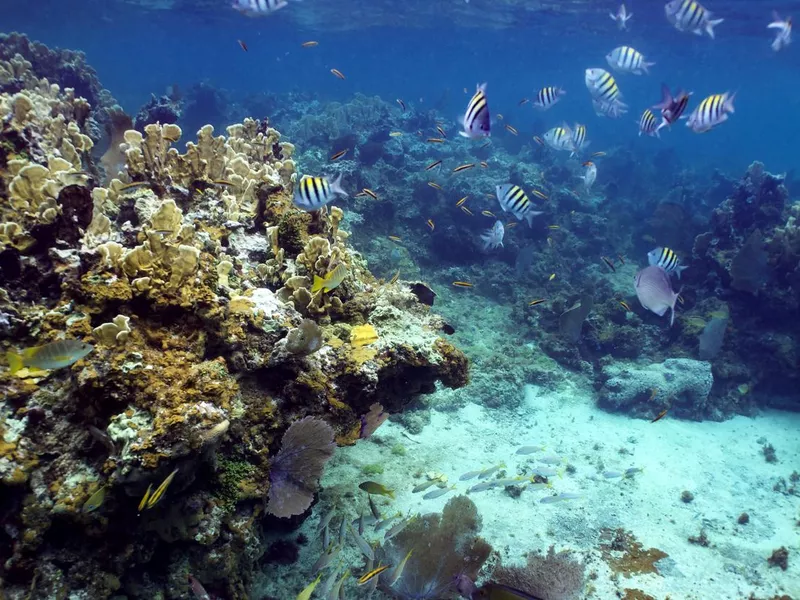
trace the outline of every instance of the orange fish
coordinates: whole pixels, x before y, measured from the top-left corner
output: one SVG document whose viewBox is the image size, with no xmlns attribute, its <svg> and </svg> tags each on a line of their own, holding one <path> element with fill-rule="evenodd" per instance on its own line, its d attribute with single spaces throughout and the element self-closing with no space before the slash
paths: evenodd
<svg viewBox="0 0 800 600">
<path fill-rule="evenodd" d="M 473 287 L 473 284 L 469 282 L 461 281 L 454 281 L 451 285 L 458 287 L 464 287 L 466 288 Z"/>
<path fill-rule="evenodd" d="M 468 163 L 459 166 L 453 169 L 453 173 L 455 173 L 473 168 L 475 167 L 475 163 Z"/>
<path fill-rule="evenodd" d="M 488 168 L 488 163 L 484 161 L 481 161 L 480 165 L 482 169 L 483 168 Z"/>
<path fill-rule="evenodd" d="M 545 144 L 545 143 L 541 137 L 537 136 L 533 136 L 533 138 L 539 145 L 544 146 Z"/>
<path fill-rule="evenodd" d="M 660 420 L 665 417 L 669 409 L 668 408 L 663 410 L 655 417 L 655 418 L 651 420 L 651 423 L 654 423 Z"/>
<path fill-rule="evenodd" d="M 648 402 L 652 402 L 657 396 L 659 391 L 658 388 L 652 388 L 651 391 L 650 395 L 648 399 Z"/>
<path fill-rule="evenodd" d="M 626 265 L 625 264 L 624 256 L 620 254 L 617 255 L 619 260 L 622 265 Z"/>
<path fill-rule="evenodd" d="M 628 312 L 632 312 L 632 310 L 628 304 L 624 301 L 619 301 L 619 304 Z"/>
<path fill-rule="evenodd" d="M 486 210 L 485 210 L 481 212 L 482 215 L 493 218 L 496 218 L 496 215 L 490 211 Z"/>
<path fill-rule="evenodd" d="M 446 133 L 442 127 L 438 125 L 435 127 L 443 139 L 447 137 Z"/>
<path fill-rule="evenodd" d="M 434 231 L 435 227 L 434 221 L 432 219 L 428 219 L 427 221 L 427 225 L 428 225 L 431 231 Z"/>
<path fill-rule="evenodd" d="M 554 273 L 552 273 L 549 277 L 548 281 L 550 282 L 554 280 L 556 278 L 556 274 Z"/>
<path fill-rule="evenodd" d="M 330 72 L 340 79 L 344 81 L 345 77 L 343 73 L 337 69 L 333 68 Z"/>
<path fill-rule="evenodd" d="M 529 306 L 535 306 L 545 302 L 547 300 L 545 299 L 537 299 L 530 302 L 529 301 Z"/>
<path fill-rule="evenodd" d="M 512 228 L 517 226 L 517 222 L 509 222 L 504 226 L 508 229 Z"/>
<path fill-rule="evenodd" d="M 394 242 L 399 243 L 402 241 L 401 237 L 393 235 L 391 235 L 387 238 Z"/>
</svg>

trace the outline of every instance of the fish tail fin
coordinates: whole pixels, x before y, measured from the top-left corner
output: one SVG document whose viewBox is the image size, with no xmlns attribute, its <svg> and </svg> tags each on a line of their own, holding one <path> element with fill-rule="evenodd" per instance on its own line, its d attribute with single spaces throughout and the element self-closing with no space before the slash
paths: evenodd
<svg viewBox="0 0 800 600">
<path fill-rule="evenodd" d="M 678 278 L 680 280 L 682 271 L 688 268 L 688 266 L 679 266 L 676 269 L 676 273 Z"/>
<path fill-rule="evenodd" d="M 723 105 L 723 109 L 728 112 L 732 114 L 735 112 L 733 103 L 735 99 L 737 92 L 734 92 L 728 95 L 727 94 Z"/>
<path fill-rule="evenodd" d="M 539 215 L 544 214 L 540 211 L 530 211 L 524 218 L 528 223 L 530 227 L 533 227 L 532 223 L 534 218 Z"/>
<path fill-rule="evenodd" d="M 643 71 L 647 74 L 649 74 L 649 67 L 651 67 L 655 65 L 657 63 L 653 62 L 646 62 L 646 61 L 642 63 L 642 67 Z"/>
<path fill-rule="evenodd" d="M 613 13 L 609 13 L 609 15 L 610 19 L 616 22 L 617 21 L 617 17 Z"/>
<path fill-rule="evenodd" d="M 11 352 L 7 352 L 6 356 L 9 366 L 11 374 L 14 374 L 23 368 L 24 364 L 22 355 L 15 353 Z"/>
<path fill-rule="evenodd" d="M 725 19 L 709 19 L 706 24 L 705 30 L 711 38 L 715 40 L 714 27 L 722 23 Z"/>
<path fill-rule="evenodd" d="M 664 109 L 668 107 L 672 104 L 673 100 L 670 89 L 665 83 L 662 83 L 661 88 L 661 101 L 657 104 L 652 107 L 658 109 Z"/>
<path fill-rule="evenodd" d="M 323 288 L 325 284 L 325 280 L 317 275 L 315 275 L 311 291 L 313 295 L 319 292 Z"/>
<path fill-rule="evenodd" d="M 333 193 L 346 197 L 350 196 L 341 186 L 342 174 L 341 172 L 336 179 L 330 183 L 330 188 Z"/>
</svg>

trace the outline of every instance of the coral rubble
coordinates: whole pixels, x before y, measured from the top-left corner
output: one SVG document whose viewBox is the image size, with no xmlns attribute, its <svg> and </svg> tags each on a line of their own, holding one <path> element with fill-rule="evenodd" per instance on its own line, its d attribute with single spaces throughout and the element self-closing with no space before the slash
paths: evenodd
<svg viewBox="0 0 800 600">
<path fill-rule="evenodd" d="M 333 452 L 332 437 L 340 444 L 356 443 L 362 428 L 361 416 L 380 400 L 387 413 L 396 412 L 416 394 L 432 392 L 437 381 L 455 388 L 469 381 L 465 355 L 439 336 L 443 322 L 400 282 L 381 284 L 371 275 L 363 258 L 349 246 L 340 208 L 309 215 L 290 202 L 295 178 L 294 147 L 266 122 L 248 119 L 218 135 L 207 125 L 180 152 L 181 127 L 155 122 L 123 132 L 102 186 L 95 165 L 87 117 L 94 108 L 74 90 L 42 79 L 31 59 L 16 55 L 0 63 L 0 73 L 14 73 L 15 89 L 0 94 L 0 109 L 7 116 L 0 131 L 0 336 L 4 350 L 18 350 L 65 338 L 92 341 L 95 350 L 72 366 L 58 370 L 0 370 L 0 487 L 4 526 L 0 538 L 1 571 L 9 598 L 29 593 L 105 598 L 121 592 L 132 597 L 187 597 L 189 572 L 211 592 L 230 599 L 247 597 L 251 571 L 263 550 L 259 523 L 264 517 L 264 499 L 270 494 L 269 511 L 282 516 L 303 513 L 312 501 L 317 482 L 310 477 L 300 500 L 286 498 L 288 454 L 277 454 L 283 432 L 284 447 L 307 434 L 320 435 L 318 451 Z M 339 263 L 347 267 L 345 282 L 330 292 L 311 292 L 314 276 L 323 277 Z M 49 55 L 31 45 L 38 62 Z M 100 92 L 89 84 L 95 102 Z"/>
</svg>

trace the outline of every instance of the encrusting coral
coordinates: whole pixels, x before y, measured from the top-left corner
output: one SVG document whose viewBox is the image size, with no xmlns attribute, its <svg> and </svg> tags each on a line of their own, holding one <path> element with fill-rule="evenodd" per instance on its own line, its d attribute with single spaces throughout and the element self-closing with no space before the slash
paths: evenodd
<svg viewBox="0 0 800 600">
<path fill-rule="evenodd" d="M 184 134 L 177 125 L 155 123 L 118 135 L 118 158 L 97 166 L 85 116 L 92 107 L 72 93 L 31 74 L 24 58 L 3 62 L 0 73 L 12 73 L 20 89 L 0 95 L 0 110 L 9 115 L 0 129 L 0 318 L 4 350 L 19 350 L 64 338 L 92 342 L 94 351 L 73 365 L 59 370 L 0 370 L 0 392 L 6 400 L 0 412 L 0 478 L 5 527 L 0 535 L 0 557 L 11 598 L 30 592 L 105 598 L 122 591 L 131 597 L 187 597 L 189 571 L 222 598 L 246 598 L 251 568 L 262 550 L 259 523 L 269 493 L 268 511 L 283 516 L 305 512 L 318 482 L 309 480 L 300 503 L 287 500 L 275 482 L 285 482 L 286 454 L 277 454 L 283 432 L 284 445 L 297 437 L 298 427 L 322 435 L 325 453 L 362 437 L 362 418 L 379 401 L 387 413 L 398 412 L 411 395 L 433 391 L 436 381 L 455 388 L 468 382 L 468 365 L 463 353 L 441 338 L 442 322 L 401 283 L 381 284 L 369 273 L 365 260 L 348 245 L 340 208 L 309 215 L 293 207 L 294 147 L 264 121 L 248 119 L 216 137 L 211 126 L 203 127 L 182 153 L 178 146 Z M 339 264 L 348 272 L 337 288 L 312 292 L 314 277 L 323 277 Z M 170 477 L 163 495 L 136 511 L 142 497 Z"/>
</svg>

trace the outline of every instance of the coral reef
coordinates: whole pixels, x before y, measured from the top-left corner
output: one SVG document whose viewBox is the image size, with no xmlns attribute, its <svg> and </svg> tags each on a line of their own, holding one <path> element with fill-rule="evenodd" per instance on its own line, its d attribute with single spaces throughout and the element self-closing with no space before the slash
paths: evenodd
<svg viewBox="0 0 800 600">
<path fill-rule="evenodd" d="M 582 562 L 571 559 L 569 552 L 560 552 L 556 553 L 552 545 L 545 555 L 532 552 L 527 556 L 527 564 L 523 567 L 507 567 L 499 566 L 492 572 L 492 579 L 500 583 L 522 591 L 544 600 L 567 600 L 578 597 L 583 592 L 585 566 Z"/>
<path fill-rule="evenodd" d="M 3 196 L 0 241 L 0 337 L 4 350 L 18 350 L 65 338 L 92 341 L 95 350 L 75 364 L 58 370 L 0 370 L 0 391 L 6 400 L 0 411 L 0 481 L 4 526 L 0 535 L 3 580 L 10 598 L 32 593 L 62 597 L 187 597 L 189 572 L 213 594 L 231 599 L 247 597 L 252 570 L 264 549 L 260 525 L 268 512 L 295 516 L 309 508 L 323 462 L 298 460 L 297 443 L 322 454 L 359 439 L 363 416 L 380 400 L 386 412 L 397 412 L 417 394 L 467 383 L 469 366 L 463 354 L 439 336 L 443 322 L 401 282 L 382 284 L 369 273 L 365 260 L 351 248 L 337 207 L 309 216 L 290 202 L 295 178 L 294 147 L 265 122 L 248 119 L 216 137 L 211 126 L 202 127 L 181 153 L 182 130 L 176 124 L 152 124 L 123 131 L 102 187 L 93 175 L 87 103 L 74 92 L 43 80 L 21 59 L 2 67 L 20 74 L 21 89 L 0 95 L 0 110 L 10 115 L 0 132 L 0 192 Z M 345 282 L 329 293 L 311 293 L 313 276 L 324 276 L 337 262 L 347 266 Z M 370 324 L 374 338 L 353 340 L 351 331 Z"/>
<path fill-rule="evenodd" d="M 606 379 L 601 393 L 602 404 L 613 410 L 624 410 L 636 416 L 654 419 L 663 409 L 669 409 L 671 414 L 681 417 L 698 420 L 705 418 L 717 419 L 721 418 L 718 408 L 708 401 L 713 382 L 711 365 L 707 362 L 690 359 L 667 359 L 662 363 L 645 366 L 617 363 L 604 367 L 603 374 Z"/>
<path fill-rule="evenodd" d="M 656 563 L 669 555 L 656 548 L 644 549 L 643 545 L 629 532 L 619 529 L 614 530 L 604 529 L 601 533 L 601 540 L 600 547 L 603 558 L 608 564 L 612 571 L 623 575 L 627 578 L 637 574 L 652 573 L 660 574 Z"/>
</svg>

